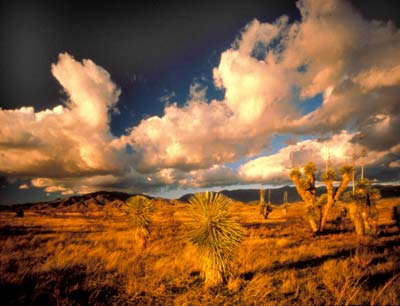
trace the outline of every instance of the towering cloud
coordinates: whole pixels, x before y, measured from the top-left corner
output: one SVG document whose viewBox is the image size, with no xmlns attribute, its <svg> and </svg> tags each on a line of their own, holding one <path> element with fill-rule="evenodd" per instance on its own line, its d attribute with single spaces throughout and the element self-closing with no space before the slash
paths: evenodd
<svg viewBox="0 0 400 306">
<path fill-rule="evenodd" d="M 68 97 L 65 105 L 59 105 L 50 110 L 35 112 L 34 107 L 24 107 L 14 110 L 0 110 L 0 120 L 2 124 L 0 132 L 0 171 L 10 176 L 21 177 L 75 177 L 105 173 L 119 169 L 117 152 L 109 145 L 110 139 L 108 111 L 117 101 L 120 93 L 115 84 L 110 80 L 110 76 L 106 71 L 89 60 L 85 60 L 81 63 L 77 62 L 69 54 L 60 54 L 58 63 L 52 66 L 52 73 L 63 87 Z"/>
</svg>

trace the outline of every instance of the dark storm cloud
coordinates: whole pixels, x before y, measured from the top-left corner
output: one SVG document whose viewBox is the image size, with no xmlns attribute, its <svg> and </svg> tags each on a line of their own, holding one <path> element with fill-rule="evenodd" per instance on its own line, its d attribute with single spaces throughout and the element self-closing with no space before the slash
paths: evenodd
<svg viewBox="0 0 400 306">
<path fill-rule="evenodd" d="M 185 69 L 200 56 L 211 53 L 216 47 L 223 48 L 232 41 L 238 30 L 254 17 L 261 16 L 273 18 L 287 12 L 295 11 L 294 1 L 281 1 L 277 4 L 267 4 L 262 1 L 253 1 L 242 3 L 227 1 L 218 2 L 162 1 L 131 2 L 127 3 L 115 1 L 110 2 L 74 1 L 55 2 L 2 1 L 0 18 L 1 30 L 0 40 L 2 53 L 0 61 L 1 73 L 2 95 L 1 107 L 11 109 L 26 105 L 32 105 L 39 110 L 51 107 L 59 103 L 59 88 L 49 73 L 50 64 L 56 61 L 57 55 L 61 52 L 69 52 L 79 59 L 88 57 L 101 64 L 121 84 L 127 83 L 133 73 L 147 75 L 157 80 L 172 69 Z"/>
</svg>

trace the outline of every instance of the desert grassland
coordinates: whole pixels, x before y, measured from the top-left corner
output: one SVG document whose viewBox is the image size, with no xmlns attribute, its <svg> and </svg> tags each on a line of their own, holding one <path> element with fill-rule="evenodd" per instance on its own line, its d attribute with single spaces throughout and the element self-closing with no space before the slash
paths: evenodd
<svg viewBox="0 0 400 306">
<path fill-rule="evenodd" d="M 187 204 L 169 204 L 160 200 L 155 201 L 150 238 L 145 248 L 138 247 L 125 216 L 118 211 L 96 212 L 82 214 L 55 210 L 50 215 L 26 210 L 24 218 L 16 218 L 12 212 L 0 212 L 0 284 L 2 305 L 80 305 L 84 304 L 99 305 L 313 305 L 351 304 L 390 305 L 400 304 L 400 233 L 391 220 L 391 209 L 400 199 L 383 199 L 378 202 L 380 234 L 376 237 L 357 237 L 348 219 L 340 224 L 328 223 L 326 235 L 314 236 L 302 216 L 305 208 L 302 203 L 289 204 L 288 210 L 276 206 L 266 221 L 261 217 L 258 205 L 232 203 L 231 210 L 245 229 L 245 234 L 233 263 L 233 274 L 226 284 L 209 288 L 205 287 L 200 277 L 197 250 L 187 240 Z M 338 208 L 331 211 L 330 220 L 334 219 L 340 206 L 345 204 L 339 203 Z"/>
</svg>

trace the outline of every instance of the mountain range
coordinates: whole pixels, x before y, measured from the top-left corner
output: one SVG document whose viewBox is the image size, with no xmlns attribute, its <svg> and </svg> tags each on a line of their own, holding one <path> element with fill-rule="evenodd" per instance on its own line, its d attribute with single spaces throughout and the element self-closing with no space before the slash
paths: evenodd
<svg viewBox="0 0 400 306">
<path fill-rule="evenodd" d="M 120 192 L 101 191 L 82 195 L 77 195 L 45 202 L 29 203 L 10 205 L 0 205 L 0 211 L 7 210 L 15 210 L 19 208 L 26 209 L 44 210 L 49 209 L 66 209 L 75 211 L 90 210 L 96 210 L 96 208 L 107 205 L 113 207 L 120 207 L 127 199 L 135 194 Z M 231 199 L 245 203 L 259 202 L 259 189 L 238 189 L 236 190 L 221 190 L 219 192 Z M 269 199 L 272 204 L 278 205 L 283 204 L 284 194 L 286 191 L 288 202 L 296 202 L 301 200 L 294 186 L 284 186 L 279 188 L 270 189 L 270 197 Z M 400 185 L 374 185 L 380 191 L 382 198 L 400 197 Z M 176 200 L 162 199 L 172 204 L 176 201 L 187 203 L 189 199 L 194 194 L 186 194 Z M 325 192 L 325 187 L 321 186 L 317 188 L 317 194 L 321 194 Z M 265 191 L 265 200 L 267 203 L 269 191 Z M 154 198 L 149 196 L 144 195 L 149 198 Z"/>
<path fill-rule="evenodd" d="M 302 201 L 296 190 L 295 186 L 284 186 L 279 188 L 270 189 L 270 203 L 278 205 L 283 204 L 284 200 L 284 193 L 287 192 L 287 198 L 288 202 L 293 202 Z M 260 198 L 259 193 L 259 189 L 240 189 L 236 190 L 221 190 L 220 193 L 234 200 L 246 203 L 257 201 L 258 202 Z M 400 197 L 400 185 L 374 185 L 373 187 L 379 190 L 381 194 L 382 198 Z M 187 202 L 188 200 L 194 194 L 186 194 L 181 197 L 177 200 L 184 202 Z M 319 195 L 326 192 L 326 188 L 323 186 L 321 186 L 316 188 Z M 268 189 L 266 189 L 265 196 L 265 201 L 268 202 Z M 352 189 L 350 187 L 348 190 Z"/>
</svg>

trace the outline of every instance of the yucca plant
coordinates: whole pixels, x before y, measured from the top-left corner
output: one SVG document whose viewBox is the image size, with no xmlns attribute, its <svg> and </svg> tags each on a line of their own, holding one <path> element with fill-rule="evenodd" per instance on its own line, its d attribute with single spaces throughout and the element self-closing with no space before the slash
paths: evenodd
<svg viewBox="0 0 400 306">
<path fill-rule="evenodd" d="M 380 191 L 372 187 L 368 179 L 363 178 L 358 181 L 354 194 L 351 192 L 347 192 L 345 198 L 346 202 L 350 202 L 349 206 L 350 212 L 350 217 L 355 227 L 355 229 L 358 235 L 377 235 L 377 228 L 378 212 L 375 206 L 376 201 L 380 199 Z"/>
<path fill-rule="evenodd" d="M 259 211 L 262 216 L 264 213 L 264 209 L 266 205 L 265 202 L 265 191 L 264 189 L 260 189 L 259 192 L 259 198 L 260 196 L 259 203 Z"/>
<path fill-rule="evenodd" d="M 314 233 L 323 232 L 328 218 L 329 211 L 340 197 L 346 188 L 350 180 L 350 176 L 353 170 L 352 166 L 345 166 L 340 169 L 341 177 L 341 182 L 335 193 L 333 186 L 333 183 L 336 177 L 336 172 L 332 169 L 327 169 L 325 173 L 322 176 L 322 181 L 324 181 L 328 192 L 319 199 L 316 197 L 315 178 L 316 167 L 314 163 L 310 162 L 303 166 L 304 176 L 298 168 L 291 169 L 289 175 L 295 186 L 298 193 L 308 207 L 306 217 Z"/>
<path fill-rule="evenodd" d="M 189 199 L 190 207 L 190 218 L 188 238 L 190 242 L 197 246 L 199 253 L 199 261 L 201 269 L 201 274 L 206 286 L 214 286 L 226 281 L 231 274 L 231 263 L 234 257 L 235 251 L 241 240 L 244 231 L 240 224 L 238 223 L 229 211 L 230 200 L 224 196 L 218 193 L 204 192 L 206 193 L 198 193 Z"/>
<path fill-rule="evenodd" d="M 265 203 L 265 191 L 264 189 L 260 189 L 259 193 L 260 197 L 259 204 L 260 210 L 260 214 L 263 215 L 264 219 L 267 219 L 269 215 L 272 210 L 272 206 L 270 205 L 270 201 L 269 199 L 268 203 Z M 270 189 L 268 193 L 270 199 Z"/>
<path fill-rule="evenodd" d="M 127 199 L 125 205 L 123 206 L 123 210 L 128 217 L 129 225 L 133 228 L 134 232 L 134 237 L 136 241 L 139 248 L 145 247 L 148 239 L 150 235 L 151 215 L 153 208 L 152 202 L 149 198 L 142 196 L 136 195 L 138 196 L 133 196 Z"/>
</svg>

